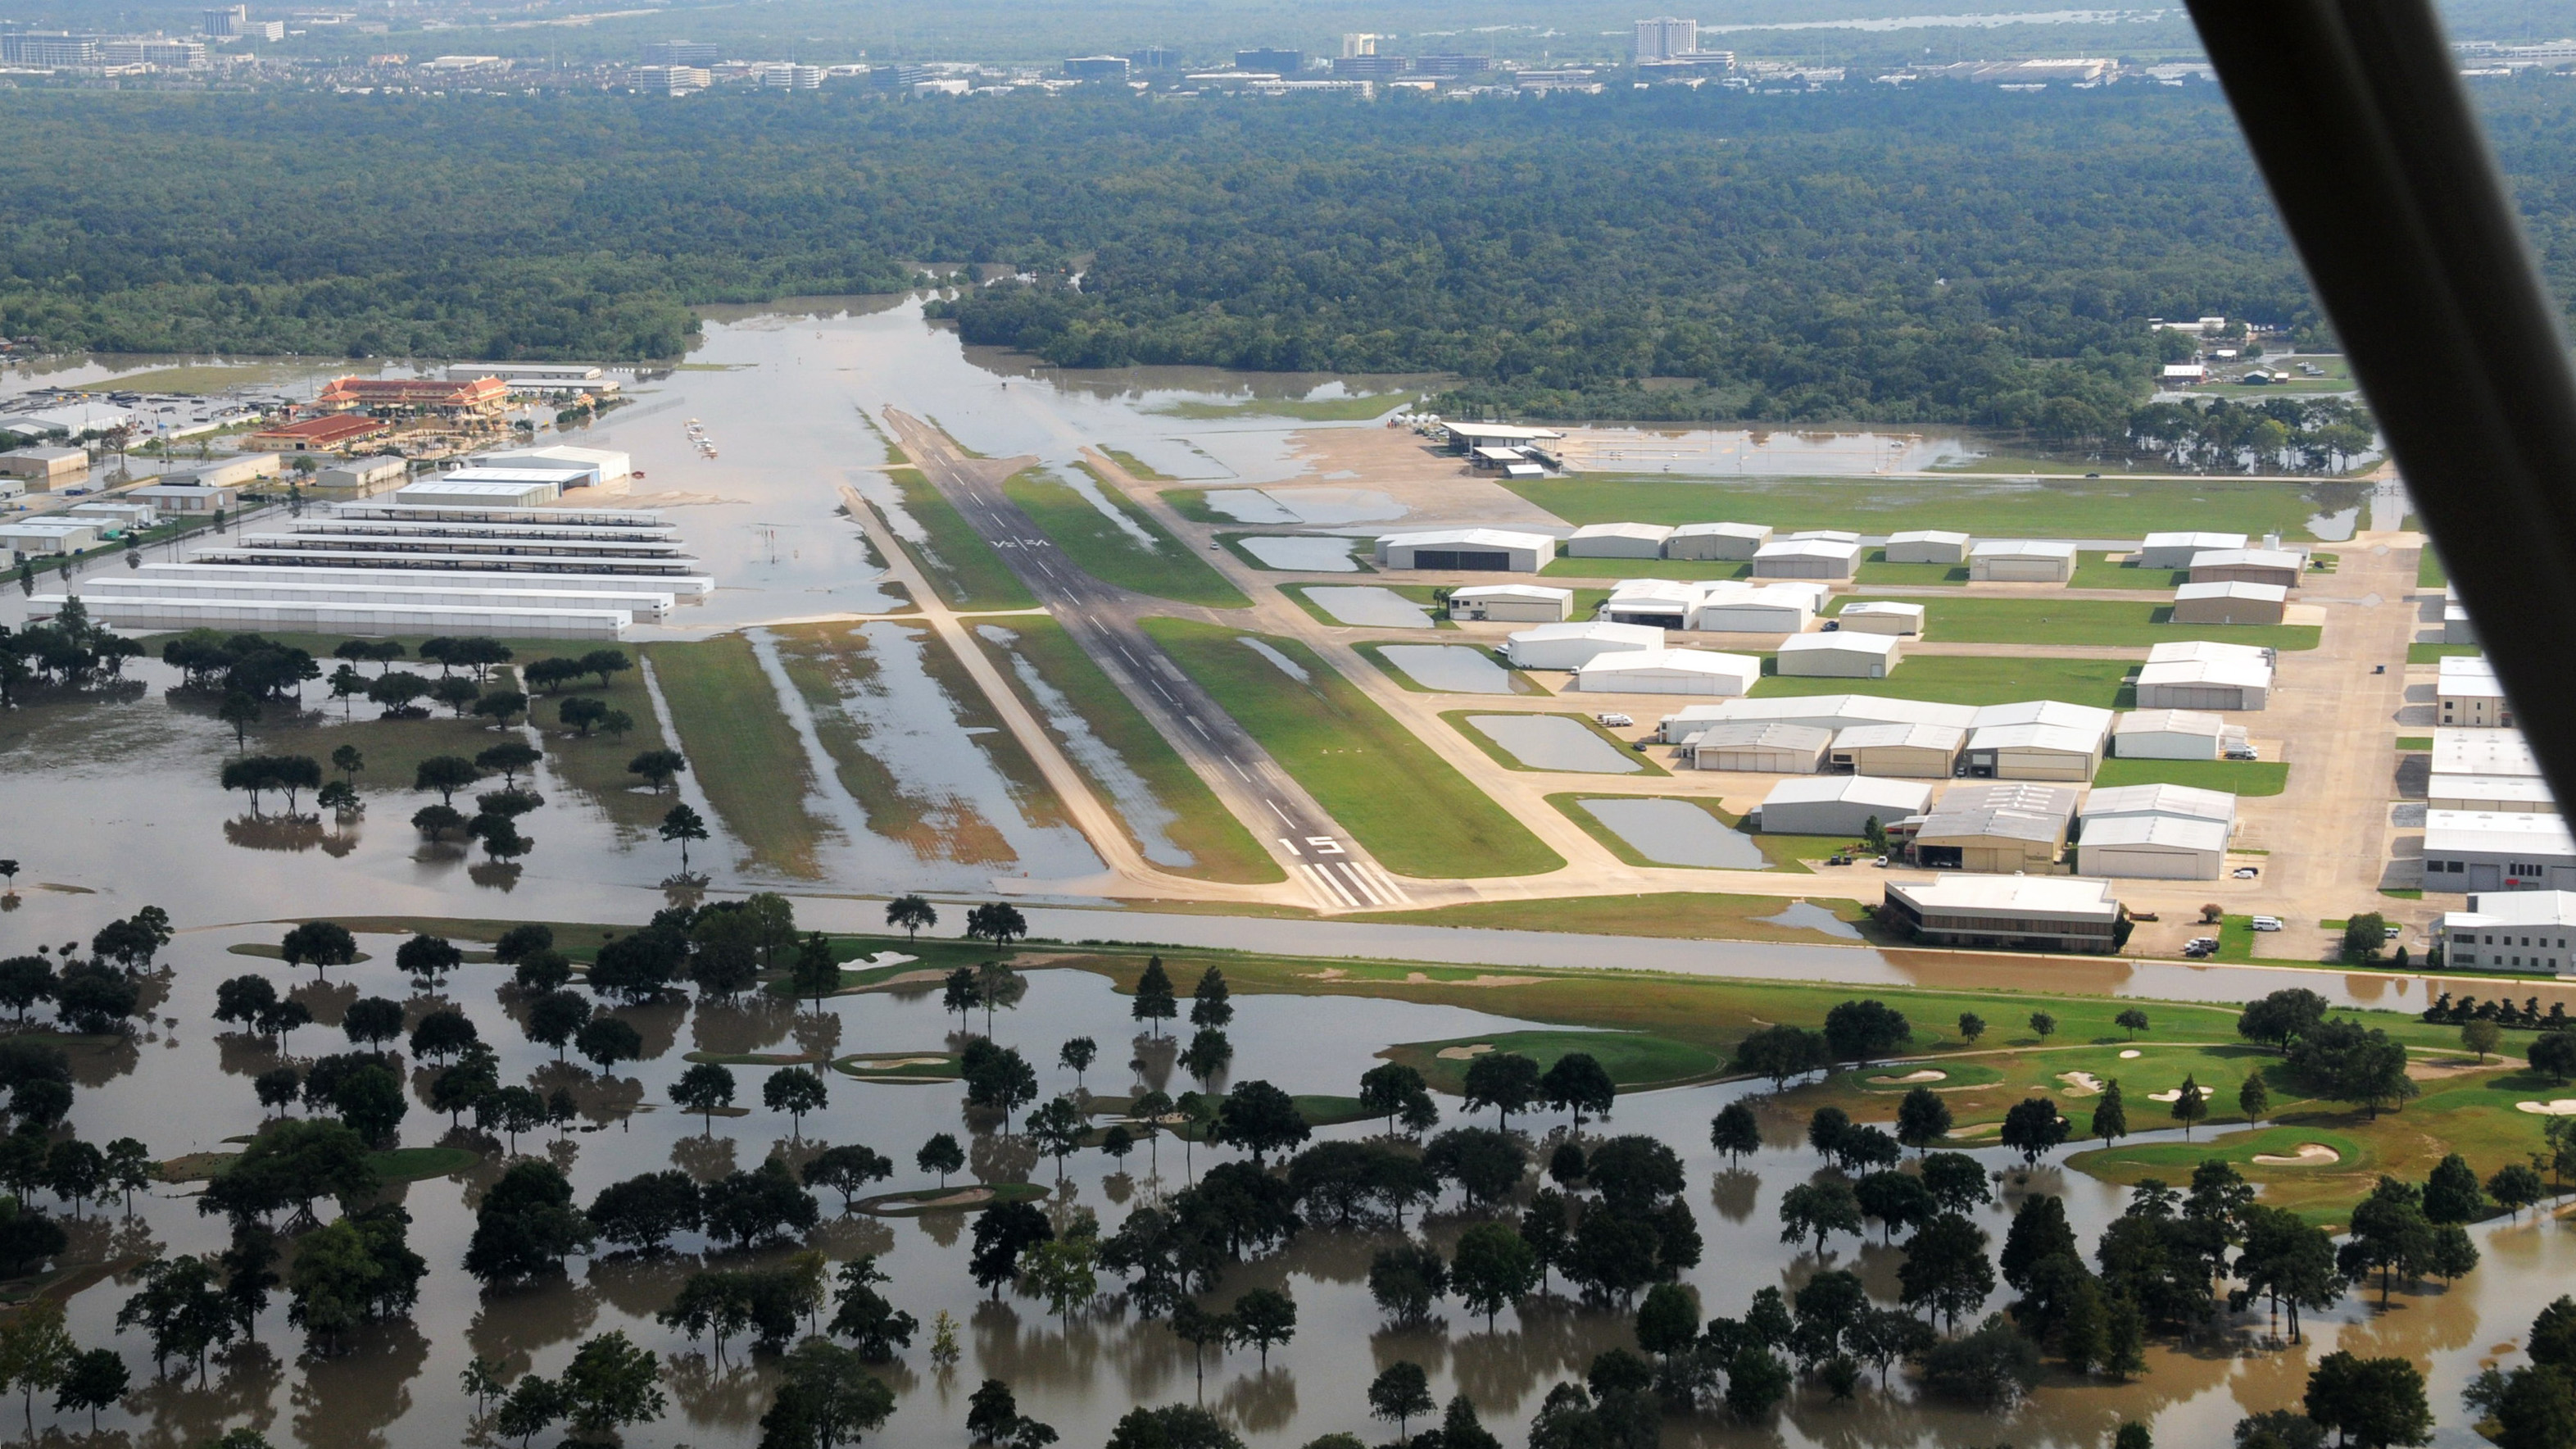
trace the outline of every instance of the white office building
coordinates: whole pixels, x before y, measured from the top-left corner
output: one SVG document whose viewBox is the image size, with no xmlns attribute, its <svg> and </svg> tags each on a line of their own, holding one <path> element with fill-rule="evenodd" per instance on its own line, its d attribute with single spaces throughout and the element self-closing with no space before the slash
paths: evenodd
<svg viewBox="0 0 2576 1449">
<path fill-rule="evenodd" d="M 2148 534 L 2141 549 L 2135 553 L 2135 561 L 2141 568 L 2174 570 L 2187 569 L 2196 555 L 2211 551 L 2241 549 L 2248 543 L 2247 535 L 2240 533 L 2196 532 L 2161 532 Z"/>
<path fill-rule="evenodd" d="M 1780 583 L 1751 587 L 1733 581 L 1704 590 L 1690 614 L 1688 628 L 1698 632 L 1801 635 L 1811 627 L 1825 591 L 1818 585 L 1803 583 Z"/>
<path fill-rule="evenodd" d="M 2426 792 L 2427 809 L 2450 811 L 2560 813 L 2547 780 L 2537 775 L 2451 775 L 2436 773 L 2429 777 Z"/>
<path fill-rule="evenodd" d="M 2229 829 L 2223 822 L 2155 815 L 2086 819 L 2076 845 L 2077 871 L 2086 876 L 2175 880 L 2217 880 L 2223 872 Z"/>
<path fill-rule="evenodd" d="M 2424 843 L 2424 890 L 2439 892 L 2469 892 L 2576 889 L 2576 842 L 2561 815 L 2532 812 L 2474 812 L 2427 809 Z"/>
<path fill-rule="evenodd" d="M 2435 775 L 2540 777 L 2543 773 L 2525 737 L 2516 729 L 2492 728 L 2435 727 L 2430 771 Z"/>
<path fill-rule="evenodd" d="M 1680 753 L 1692 769 L 1771 774 L 1812 775 L 1822 768 L 1827 747 L 1832 737 L 1828 731 L 1805 726 L 1772 723 L 1742 722 L 1707 725 L 1679 741 Z"/>
<path fill-rule="evenodd" d="M 2258 711 L 2266 708 L 2273 679 L 2273 667 L 2268 663 L 2245 659 L 2202 658 L 2143 664 L 2136 677 L 2137 700 L 2141 708 L 2196 711 Z"/>
<path fill-rule="evenodd" d="M 2443 966 L 2491 971 L 2503 970 L 2565 976 L 2576 961 L 2576 893 L 2560 889 L 2472 893 L 2461 910 L 2445 912 L 2437 923 L 2435 936 L 2445 951 Z"/>
<path fill-rule="evenodd" d="M 2113 727 L 2112 754 L 2123 759 L 2218 760 L 2232 737 L 2243 738 L 2242 728 L 2229 726 L 2219 715 L 2202 711 L 2158 708 L 2137 710 L 2120 715 Z"/>
<path fill-rule="evenodd" d="M 1558 540 L 1545 534 L 1482 528 L 1395 533 L 1375 539 L 1374 562 L 1385 569 L 1467 572 L 1537 572 L 1555 557 Z"/>
<path fill-rule="evenodd" d="M 1864 551 L 1857 542 L 1823 538 L 1795 538 L 1765 544 L 1753 556 L 1753 577 L 1764 579 L 1803 579 L 1847 581 L 1854 577 Z"/>
<path fill-rule="evenodd" d="M 2490 661 L 2482 656 L 2446 656 L 2439 660 L 2436 696 L 2438 724 L 2445 726 L 2480 728 L 2515 728 L 2512 710 Z"/>
</svg>

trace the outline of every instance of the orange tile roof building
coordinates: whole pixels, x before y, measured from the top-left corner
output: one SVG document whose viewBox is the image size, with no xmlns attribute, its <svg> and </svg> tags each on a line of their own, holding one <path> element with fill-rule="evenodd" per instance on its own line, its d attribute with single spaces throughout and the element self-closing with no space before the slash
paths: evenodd
<svg viewBox="0 0 2576 1449">
<path fill-rule="evenodd" d="M 337 412 L 366 411 L 381 414 L 389 411 L 411 413 L 434 412 L 447 417 L 492 416 L 503 410 L 509 387 L 499 378 L 487 377 L 464 382 L 441 379 L 374 378 L 342 377 L 327 385 L 316 402 L 319 407 Z"/>
<path fill-rule="evenodd" d="M 250 436 L 248 441 L 253 448 L 285 452 L 339 451 L 358 441 L 389 431 L 389 425 L 371 417 L 342 414 L 305 419 L 268 428 Z"/>
</svg>

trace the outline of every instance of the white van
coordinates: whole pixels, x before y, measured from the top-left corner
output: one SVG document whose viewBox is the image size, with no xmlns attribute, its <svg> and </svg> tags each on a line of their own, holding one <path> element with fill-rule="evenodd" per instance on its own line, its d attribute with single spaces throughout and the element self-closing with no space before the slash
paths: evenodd
<svg viewBox="0 0 2576 1449">
<path fill-rule="evenodd" d="M 2266 915 L 2257 915 L 2250 919 L 2251 928 L 2258 932 L 2277 932 L 2284 929 L 2284 922 L 2278 917 Z"/>
</svg>

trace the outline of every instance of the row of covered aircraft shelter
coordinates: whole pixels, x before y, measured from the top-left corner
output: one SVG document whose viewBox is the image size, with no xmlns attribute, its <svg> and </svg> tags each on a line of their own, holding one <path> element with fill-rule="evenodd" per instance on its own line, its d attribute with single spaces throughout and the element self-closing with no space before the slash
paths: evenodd
<svg viewBox="0 0 2576 1449">
<path fill-rule="evenodd" d="M 2218 879 L 2238 823 L 2235 795 L 2173 784 L 2151 784 L 2091 789 L 2026 781 L 1963 783 L 1938 791 L 1932 782 L 1847 775 L 1788 778 L 1775 784 L 1753 816 L 1763 833 L 1859 838 L 1873 821 L 1885 832 L 1891 853 L 1914 865 L 1993 874 L 2048 873 L 2062 869 L 2071 845 L 2075 873 L 2092 876 L 2190 880 Z"/>
</svg>

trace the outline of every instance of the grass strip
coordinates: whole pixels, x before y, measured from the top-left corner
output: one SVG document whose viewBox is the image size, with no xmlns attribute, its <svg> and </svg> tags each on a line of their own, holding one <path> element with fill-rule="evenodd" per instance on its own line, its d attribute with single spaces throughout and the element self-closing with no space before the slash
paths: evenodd
<svg viewBox="0 0 2576 1449">
<path fill-rule="evenodd" d="M 2135 666 L 2129 661 L 2022 657 L 1916 656 L 1906 658 L 1889 677 L 1880 679 L 1785 677 L 1769 673 L 1774 663 L 1766 658 L 1766 673 L 1752 691 L 1755 697 L 1775 698 L 1845 693 L 1972 705 L 2047 699 L 2121 710 L 2134 707 L 2135 688 L 2124 681 Z"/>
<path fill-rule="evenodd" d="M 1628 1091 L 1710 1077 L 1723 1071 L 1727 1059 L 1705 1046 L 1642 1032 L 1540 1030 L 1499 1032 L 1442 1041 L 1396 1044 L 1380 1054 L 1387 1059 L 1416 1069 L 1435 1090 L 1461 1094 L 1467 1070 L 1475 1057 L 1490 1053 L 1519 1055 L 1533 1060 L 1543 1072 L 1566 1054 L 1591 1054 L 1618 1087 Z"/>
<path fill-rule="evenodd" d="M 1281 867 L 1107 675 L 1054 619 L 991 620 L 976 627 L 978 642 L 1102 798 L 1115 806 L 1115 791 L 1085 761 L 1062 721 L 1033 695 L 1014 663 L 1023 662 L 1075 709 L 1092 737 L 1112 751 L 1174 817 L 1165 827 L 1172 844 L 1189 853 L 1194 863 L 1174 873 L 1212 880 L 1266 884 L 1286 878 Z"/>
<path fill-rule="evenodd" d="M 807 811 L 805 802 L 814 785 L 805 752 L 748 640 L 737 634 L 695 642 L 651 644 L 645 647 L 693 774 L 728 829 L 758 867 L 799 879 L 818 879 L 817 843 L 827 827 Z"/>
<path fill-rule="evenodd" d="M 2102 761 L 2093 780 L 2096 787 L 2165 783 L 2222 791 L 2242 796 L 2273 796 L 2284 792 L 2289 766 L 2285 762 L 2131 759 L 2113 758 Z"/>
<path fill-rule="evenodd" d="M 1155 414 L 1197 420 L 1270 416 L 1312 421 L 1373 421 L 1412 400 L 1414 392 L 1389 392 L 1320 399 L 1252 399 L 1236 402 L 1179 401 L 1147 410 Z"/>
<path fill-rule="evenodd" d="M 2428 544 L 2420 550 L 2418 572 L 2418 587 L 2422 589 L 2442 589 L 2448 586 L 2447 571 L 2435 549 Z"/>
<path fill-rule="evenodd" d="M 1325 809 L 1390 871 L 1419 878 L 1464 878 L 1529 874 L 1561 869 L 1564 861 L 1358 689 L 1299 642 L 1178 620 L 1149 618 L 1143 626 Z M 1298 681 L 1241 641 L 1256 638 L 1306 672 Z"/>
<path fill-rule="evenodd" d="M 1766 919 L 1784 913 L 1794 902 L 1788 897 L 1679 892 L 1663 892 L 1540 900 L 1482 902 L 1412 911 L 1371 913 L 1349 917 L 1360 921 L 1489 929 L 1610 934 L 1668 939 L 1744 940 L 1813 943 L 1831 939 L 1827 934 L 1802 926 L 1776 924 Z M 1835 902 L 1833 908 L 1842 912 L 1846 903 Z"/>
<path fill-rule="evenodd" d="M 1087 465 L 1080 465 L 1103 497 L 1131 525 L 1153 540 L 1149 547 L 1080 492 L 1041 467 L 1025 469 L 1004 481 L 1004 493 L 1062 548 L 1073 564 L 1100 580 L 1131 591 L 1214 608 L 1248 608 L 1250 600 L 1148 514 L 1139 509 Z"/>
<path fill-rule="evenodd" d="M 889 527 L 917 567 L 952 607 L 971 609 L 1034 608 L 1036 601 L 986 542 L 916 467 L 889 467 L 885 476 L 901 495 L 904 511 L 927 537 L 919 541 L 904 537 L 906 530 L 888 520 Z"/>
<path fill-rule="evenodd" d="M 2208 637 L 2208 627 L 2172 624 L 2170 604 L 2145 601 L 1961 597 L 1924 600 L 1926 638 L 1940 642 L 2147 647 L 2157 643 Z M 2232 626 L 2224 634 L 2228 641 L 2292 651 L 2316 649 L 2322 628 L 2311 625 Z M 1835 610 L 1836 614 L 1858 601 L 1847 600 Z"/>
<path fill-rule="evenodd" d="M 2408 664 L 2433 664 L 2446 657 L 2478 656 L 2484 651 L 2481 645 L 2418 642 L 2409 644 L 2407 660 Z"/>
<path fill-rule="evenodd" d="M 2365 486 L 2217 478 L 2175 480 L 2062 478 L 2045 480 L 1952 478 L 1921 481 L 1880 478 L 1692 480 L 1588 473 L 1569 477 L 1506 481 L 1501 485 L 1571 524 L 1633 521 L 1666 525 L 1727 520 L 1759 522 L 1782 532 L 1838 528 L 1877 534 L 1913 529 L 1949 529 L 1992 538 L 2134 538 L 2179 526 L 2306 538 L 2308 518 L 2332 508 L 2316 496 L 2343 487 L 2357 500 Z"/>
<path fill-rule="evenodd" d="M 1173 475 L 1167 474 L 1146 463 L 1131 453 L 1114 447 L 1103 446 L 1100 451 L 1116 463 L 1133 478 L 1140 482 L 1154 484 L 1180 481 Z"/>
<path fill-rule="evenodd" d="M 2189 582 L 2189 570 L 2183 569 L 2145 568 L 2113 561 L 2128 555 L 2088 551 L 2079 552 L 2075 569 L 2068 587 L 2084 589 L 2127 589 L 2145 591 L 2169 591 Z"/>
<path fill-rule="evenodd" d="M 1643 558 L 1565 557 L 1558 558 L 1541 568 L 1541 575 L 1558 578 L 1603 579 L 1652 578 L 1691 581 L 1745 579 L 1752 577 L 1750 561 Z"/>
</svg>

